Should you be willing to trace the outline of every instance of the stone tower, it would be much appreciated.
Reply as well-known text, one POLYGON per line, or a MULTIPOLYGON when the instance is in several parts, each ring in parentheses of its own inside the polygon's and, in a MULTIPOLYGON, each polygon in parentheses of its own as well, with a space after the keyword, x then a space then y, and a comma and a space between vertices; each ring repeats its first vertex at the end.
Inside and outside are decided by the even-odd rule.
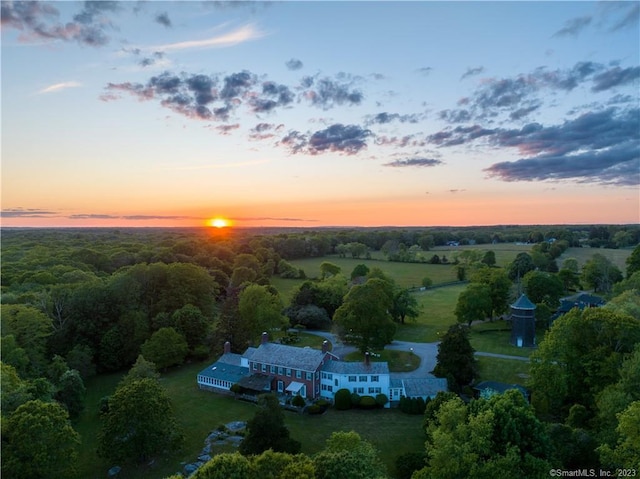
POLYGON ((529 300, 525 294, 522 294, 518 300, 511 306, 511 315, 512 329, 510 343, 515 346, 520 347, 535 347, 535 312, 536 306, 529 300))

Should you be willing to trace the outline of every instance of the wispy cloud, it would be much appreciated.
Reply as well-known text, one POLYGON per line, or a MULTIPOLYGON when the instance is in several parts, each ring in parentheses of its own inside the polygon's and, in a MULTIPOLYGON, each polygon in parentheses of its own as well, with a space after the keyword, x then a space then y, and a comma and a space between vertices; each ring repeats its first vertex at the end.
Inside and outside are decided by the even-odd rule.
POLYGON ((35 93, 40 94, 44 94, 58 92, 70 88, 80 87, 83 85, 79 82, 75 81, 69 81, 67 82, 63 82, 54 84, 44 88, 35 93))
POLYGON ((443 163, 441 160, 429 158, 407 158, 409 159, 397 160, 383 164, 383 166, 398 168, 411 167, 431 167, 439 165, 443 163))
POLYGON ((57 212, 53 211, 38 209, 14 208, 8 208, 0 211, 0 217, 7 218, 21 218, 19 217, 28 218, 39 218, 59 216, 57 212))
POLYGON ((252 24, 248 24, 224 34, 201 40, 191 40, 149 47, 148 50, 159 51, 173 51, 191 49, 197 49, 216 48, 233 46, 242 43, 260 38, 266 35, 252 24))

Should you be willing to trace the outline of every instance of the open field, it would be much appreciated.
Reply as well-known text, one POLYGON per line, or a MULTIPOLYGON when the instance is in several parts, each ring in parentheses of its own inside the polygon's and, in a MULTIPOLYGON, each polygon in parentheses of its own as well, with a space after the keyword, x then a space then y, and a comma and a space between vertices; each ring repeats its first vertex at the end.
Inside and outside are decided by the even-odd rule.
POLYGON ((401 341, 420 342, 432 342, 439 341, 440 337, 447 331, 450 326, 456 323, 454 312, 455 307, 459 294, 465 289, 466 285, 453 285, 414 293, 422 310, 416 321, 408 322, 404 325, 399 325, 394 339, 401 341))
POLYGON ((593 248, 586 247, 582 248, 568 248, 557 260, 558 266, 561 267, 563 261, 569 258, 575 258, 578 262, 579 266, 582 268, 587 261, 591 259, 594 254, 601 254, 607 258, 620 269, 620 271, 624 274, 626 270, 626 260, 632 252, 633 248, 616 249, 598 248, 593 248))
POLYGON ((402 287, 421 287, 422 279, 426 276, 430 277, 434 284, 456 281, 456 275, 454 266, 450 265, 434 265, 423 263, 410 263, 390 262, 385 260, 342 258, 336 255, 317 258, 309 258, 290 261, 295 267, 303 269, 309 278, 320 277, 320 264, 325 261, 335 264, 341 268, 343 274, 348 278, 355 267, 359 264, 365 264, 368 268, 378 267, 386 274, 392 278, 402 287))
POLYGON ((530 252, 533 245, 529 244, 501 243, 496 244, 468 245, 454 247, 448 246, 438 246, 431 249, 427 254, 438 254, 441 258, 444 254, 451 262, 461 252, 467 250, 477 250, 482 252, 483 254, 489 250, 494 251, 496 258, 496 264, 503 267, 514 260, 518 253, 525 252, 530 252))
MULTIPOLYGON (((196 374, 210 362, 191 364, 162 375, 161 383, 166 389, 173 402, 179 424, 182 428, 186 438, 185 447, 182 451, 157 459, 153 466, 124 467, 119 478, 161 479, 181 470, 181 462, 193 462, 203 447, 206 436, 219 425, 238 420, 249 420, 255 412, 255 405, 198 389, 195 382, 196 374)), ((330 410, 322 416, 308 416, 285 411, 286 423, 290 430, 292 437, 302 442, 302 453, 314 454, 323 448, 325 440, 335 431, 355 431, 374 444, 391 474, 396 456, 406 452, 421 451, 424 447, 424 436, 421 426, 421 418, 403 414, 398 409, 366 411, 340 411, 330 410)), ((96 456, 97 436, 100 426, 97 410, 97 403, 100 398, 113 392, 122 375, 102 375, 87 381, 87 409, 73 425, 83 438, 80 453, 80 478, 102 478, 106 476, 106 471, 116 464, 109 464, 96 456)))
MULTIPOLYGON (((516 356, 528 357, 536 349, 528 348, 519 348, 509 343, 511 334, 510 325, 504 321, 495 321, 473 324, 470 331, 470 340, 471 344, 476 351, 486 352, 516 356)), ((538 329, 536 332, 536 343, 540 344, 546 331, 538 329)))

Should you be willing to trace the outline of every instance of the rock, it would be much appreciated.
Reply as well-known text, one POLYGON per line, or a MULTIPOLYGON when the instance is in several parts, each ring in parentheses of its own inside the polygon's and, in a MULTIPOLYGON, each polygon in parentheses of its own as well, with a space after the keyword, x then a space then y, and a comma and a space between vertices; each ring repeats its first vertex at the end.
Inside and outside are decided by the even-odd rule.
POLYGON ((246 422, 242 421, 235 421, 229 423, 225 425, 226 428, 233 432, 246 428, 246 422))
POLYGON ((187 475, 188 476, 192 474, 197 470, 199 466, 195 464, 186 464, 183 469, 186 476, 187 475))
POLYGON ((207 461, 211 460, 211 456, 208 454, 205 454, 198 456, 198 461, 202 461, 204 463, 209 462, 207 461))
POLYGON ((119 466, 114 466, 108 470, 108 477, 115 477, 120 473, 121 469, 121 467, 119 466))

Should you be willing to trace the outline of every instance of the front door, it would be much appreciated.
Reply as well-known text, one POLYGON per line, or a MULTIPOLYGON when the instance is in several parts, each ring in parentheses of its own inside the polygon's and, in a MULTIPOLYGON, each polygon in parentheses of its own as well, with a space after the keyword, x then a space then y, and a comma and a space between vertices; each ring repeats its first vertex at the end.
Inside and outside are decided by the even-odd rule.
POLYGON ((279 393, 282 393, 284 390, 284 382, 282 380, 278 380, 277 385, 277 389, 279 393))

